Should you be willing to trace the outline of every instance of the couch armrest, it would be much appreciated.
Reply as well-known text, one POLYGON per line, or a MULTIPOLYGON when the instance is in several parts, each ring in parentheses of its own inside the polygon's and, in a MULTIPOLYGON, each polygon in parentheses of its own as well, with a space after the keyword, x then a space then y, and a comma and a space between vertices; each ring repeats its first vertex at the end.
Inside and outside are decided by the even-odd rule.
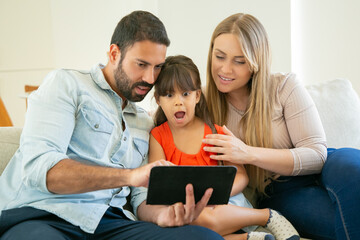
POLYGON ((18 148, 19 146, 20 137, 22 129, 23 128, 9 127, 0 127, 0 175, 1 175, 7 164, 10 160, 18 148))

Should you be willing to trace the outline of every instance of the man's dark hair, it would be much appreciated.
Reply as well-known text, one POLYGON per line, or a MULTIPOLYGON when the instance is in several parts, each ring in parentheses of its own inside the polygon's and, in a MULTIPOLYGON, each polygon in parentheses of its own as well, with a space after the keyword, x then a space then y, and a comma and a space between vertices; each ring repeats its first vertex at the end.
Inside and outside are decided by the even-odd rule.
POLYGON ((134 11, 121 19, 114 31, 113 36, 112 34, 111 44, 116 44, 119 48, 121 52, 121 60, 124 57, 128 48, 137 42, 147 40, 168 46, 170 45, 170 41, 167 35, 165 27, 161 21, 155 16, 152 13, 144 11, 134 11))

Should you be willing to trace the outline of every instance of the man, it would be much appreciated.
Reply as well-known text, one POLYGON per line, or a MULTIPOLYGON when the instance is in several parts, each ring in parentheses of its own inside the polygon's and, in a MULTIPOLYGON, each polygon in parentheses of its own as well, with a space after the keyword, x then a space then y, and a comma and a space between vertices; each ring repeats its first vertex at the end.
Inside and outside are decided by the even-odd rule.
POLYGON ((211 188, 206 192, 200 202, 195 205, 192 185, 186 187, 186 204, 178 203, 171 206, 150 206, 145 203, 146 192, 142 187, 147 186, 150 169, 156 165, 169 165, 165 160, 146 165, 147 159, 149 131, 153 123, 145 111, 133 103, 142 100, 151 88, 157 77, 165 60, 167 46, 170 42, 167 36, 165 28, 160 20, 148 12, 136 11, 123 18, 114 31, 108 56, 109 60, 106 66, 96 65, 90 71, 58 70, 49 74, 38 90, 30 96, 28 110, 19 148, 0 179, 0 231, 1 239, 82 239, 86 238, 99 239, 222 239, 219 235, 207 229, 189 225, 200 213, 211 196, 211 188), (131 202, 134 210, 142 221, 133 221, 131 213, 122 209, 130 192, 129 186, 133 187, 131 202), (174 228, 165 227, 182 226, 174 228))

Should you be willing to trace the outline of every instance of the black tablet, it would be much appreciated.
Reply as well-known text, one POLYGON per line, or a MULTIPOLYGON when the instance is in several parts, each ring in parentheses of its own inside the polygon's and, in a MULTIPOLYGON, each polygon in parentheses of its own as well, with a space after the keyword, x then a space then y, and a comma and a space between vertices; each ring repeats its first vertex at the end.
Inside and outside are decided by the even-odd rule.
POLYGON ((213 192, 208 204, 211 205, 227 204, 228 203, 236 171, 237 169, 233 166, 157 166, 152 168, 150 175, 147 197, 147 204, 160 205, 171 205, 178 202, 182 202, 185 203, 185 188, 188 183, 192 183, 194 188, 195 202, 198 202, 208 188, 213 188, 213 192))

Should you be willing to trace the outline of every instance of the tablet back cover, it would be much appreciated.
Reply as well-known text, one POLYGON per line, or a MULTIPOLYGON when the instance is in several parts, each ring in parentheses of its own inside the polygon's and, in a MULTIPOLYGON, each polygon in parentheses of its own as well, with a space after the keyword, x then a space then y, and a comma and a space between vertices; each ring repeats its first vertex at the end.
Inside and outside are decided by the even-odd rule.
POLYGON ((192 183, 194 188, 195 202, 198 202, 208 188, 213 188, 213 192, 208 204, 211 205, 226 204, 228 203, 233 183, 236 172, 236 168, 233 166, 158 166, 151 169, 147 199, 147 204, 171 205, 178 202, 182 202, 185 203, 185 188, 188 183, 192 183))

